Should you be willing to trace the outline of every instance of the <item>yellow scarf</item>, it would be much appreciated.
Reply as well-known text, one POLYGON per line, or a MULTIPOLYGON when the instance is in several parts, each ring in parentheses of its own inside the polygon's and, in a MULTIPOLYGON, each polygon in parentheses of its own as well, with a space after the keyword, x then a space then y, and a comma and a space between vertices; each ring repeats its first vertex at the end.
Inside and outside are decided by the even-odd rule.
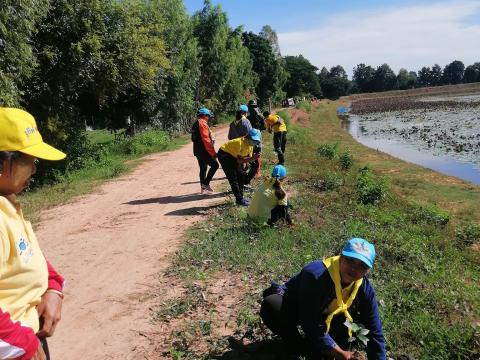
MULTIPOLYGON (((343 302, 341 281, 340 274, 340 256, 335 256, 322 260, 327 269, 335 285, 335 289, 337 305, 338 307, 332 312, 328 315, 325 322, 327 327, 327 334, 330 328, 331 322, 334 316, 338 314, 343 312, 347 319, 353 322, 352 318, 348 311, 348 309, 353 302, 362 283, 363 279, 360 279, 355 282, 349 298, 346 303, 343 302)), ((351 338, 352 332, 349 327, 348 333, 351 338)))

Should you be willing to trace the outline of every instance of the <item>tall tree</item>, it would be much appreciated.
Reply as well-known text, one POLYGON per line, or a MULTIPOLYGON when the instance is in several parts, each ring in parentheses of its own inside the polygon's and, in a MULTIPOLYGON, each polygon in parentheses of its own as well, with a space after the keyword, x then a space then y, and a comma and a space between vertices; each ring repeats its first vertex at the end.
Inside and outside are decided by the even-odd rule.
POLYGON ((422 87, 426 87, 431 86, 433 85, 431 75, 432 77, 432 72, 430 68, 431 67, 427 67, 423 66, 422 69, 418 71, 418 79, 419 83, 422 87))
POLYGON ((376 71, 370 66, 366 65, 362 63, 356 66, 353 70, 353 80, 358 88, 360 92, 370 92, 374 91, 373 84, 374 76, 376 71))
POLYGON ((259 81, 255 89, 255 92, 261 104, 262 105, 267 104, 270 97, 275 102, 284 97, 284 93, 278 95, 278 91, 284 86, 286 79, 286 73, 282 65, 282 60, 276 58, 270 42, 265 38, 250 32, 242 34, 243 44, 248 48, 253 61, 253 70, 257 74, 259 81))
POLYGON ((265 39, 270 43, 273 53, 276 58, 276 59, 280 59, 281 55, 280 46, 279 46, 277 33, 272 28, 270 25, 267 25, 263 26, 259 34, 259 36, 265 39))
POLYGON ((434 67, 433 65, 430 72, 430 76, 431 86, 438 86, 442 84, 443 73, 442 69, 439 64, 434 64, 434 67))
POLYGON ((402 68, 403 69, 400 69, 398 74, 397 77, 397 81, 396 81, 398 90, 399 89, 402 90, 408 89, 410 84, 410 77, 409 73, 406 69, 402 68))
POLYGON ((285 84, 284 89, 289 97, 298 96, 308 96, 312 95, 318 97, 322 95, 318 76, 315 72, 319 69, 313 65, 305 58, 301 55, 297 56, 285 56, 285 68, 289 75, 287 82, 285 84))
POLYGON ((48 10, 50 0, 27 0, 23 1, 13 0, 1 0, 0 6, 0 106, 18 106, 22 98, 21 84, 29 78, 37 64, 35 55, 32 50, 32 44, 31 37, 36 31, 38 22, 43 18, 48 10))
POLYGON ((443 73, 443 83, 446 84, 458 84, 462 82, 463 80, 464 73, 465 69, 463 62, 456 60, 451 63, 445 66, 443 73))
POLYGON ((337 99, 341 96, 344 96, 349 94, 351 86, 351 82, 349 81, 346 73, 343 67, 339 65, 332 67, 329 72, 326 68, 322 68, 319 74, 319 80, 322 91, 324 97, 331 99, 337 99))
POLYGON ((395 88, 396 82, 396 76, 392 69, 390 68, 388 64, 383 64, 376 69, 373 81, 373 89, 378 92, 391 90, 395 88))
POLYGON ((467 83, 480 82, 480 62, 477 62, 473 64, 468 66, 465 70, 464 77, 464 82, 467 83))

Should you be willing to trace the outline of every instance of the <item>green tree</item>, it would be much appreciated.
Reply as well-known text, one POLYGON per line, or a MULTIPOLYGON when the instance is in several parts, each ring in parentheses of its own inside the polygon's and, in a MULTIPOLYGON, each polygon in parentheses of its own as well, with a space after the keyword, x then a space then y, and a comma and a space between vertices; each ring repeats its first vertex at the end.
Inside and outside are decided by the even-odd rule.
POLYGON ((472 65, 467 66, 465 70, 464 77, 464 82, 467 83, 480 82, 480 62, 477 62, 472 65))
POLYGON ((22 1, 14 0, 1 0, 0 6, 0 106, 18 106, 21 101, 22 95, 21 86, 23 82, 27 82, 37 64, 35 55, 32 50, 32 43, 31 38, 37 28, 37 24, 45 15, 49 7, 49 0, 26 0, 22 1))
POLYGON ((431 79, 432 72, 430 68, 431 67, 422 67, 422 68, 418 73, 418 78, 419 84, 423 87, 433 86, 432 85, 432 77, 431 79))
POLYGON ((289 77, 285 84, 284 89, 288 97, 301 96, 308 96, 312 95, 318 97, 322 95, 319 79, 316 71, 319 69, 313 65, 305 58, 301 55, 297 56, 288 56, 284 57, 285 63, 285 68, 289 75, 289 77))
POLYGON ((458 84, 462 82, 463 80, 464 73, 465 69, 463 62, 456 60, 451 63, 445 66, 443 73, 443 83, 446 84, 458 84))
POLYGON ((191 17, 187 13, 182 0, 157 0, 152 2, 153 10, 157 13, 156 17, 161 18, 165 25, 161 34, 167 48, 167 54, 171 67, 165 71, 161 71, 157 74, 155 88, 149 93, 145 103, 145 109, 149 117, 154 124, 160 125, 163 129, 179 131, 189 129, 191 122, 195 115, 197 104, 195 100, 196 88, 200 74, 200 61, 197 41, 193 35, 193 25, 191 17))
POLYGON ((403 69, 400 69, 398 74, 397 77, 397 88, 401 90, 404 90, 410 88, 411 83, 410 80, 410 75, 408 71, 406 69, 402 68, 403 69))
POLYGON ((326 68, 322 68, 319 77, 320 84, 324 97, 331 99, 337 99, 341 96, 344 96, 349 94, 351 86, 351 83, 348 79, 348 77, 343 67, 339 65, 332 67, 329 72, 326 68))
POLYGON ((243 43, 248 49, 253 62, 253 70, 257 75, 259 80, 255 90, 257 96, 261 105, 267 104, 270 98, 275 102, 282 99, 284 97, 284 93, 278 94, 278 92, 283 86, 286 80, 286 73, 282 65, 282 59, 276 59, 271 43, 265 38, 250 32, 242 34, 243 43))
POLYGON ((278 41, 278 37, 276 32, 272 28, 270 25, 266 25, 264 26, 263 26, 259 34, 259 36, 267 40, 269 43, 272 49, 272 51, 276 59, 280 59, 281 57, 281 53, 278 41))
POLYGON ((373 80, 373 91, 379 92, 391 90, 395 88, 396 82, 396 76, 392 69, 390 68, 388 64, 384 64, 375 69, 375 74, 373 80))
POLYGON ((356 66, 353 70, 353 78, 352 78, 354 82, 358 88, 359 92, 370 92, 374 91, 373 84, 374 76, 376 71, 370 66, 366 65, 362 63, 356 66))
POLYGON ((442 80, 443 74, 442 69, 439 64, 435 64, 431 69, 430 76, 431 85, 434 86, 438 86, 442 84, 442 80))

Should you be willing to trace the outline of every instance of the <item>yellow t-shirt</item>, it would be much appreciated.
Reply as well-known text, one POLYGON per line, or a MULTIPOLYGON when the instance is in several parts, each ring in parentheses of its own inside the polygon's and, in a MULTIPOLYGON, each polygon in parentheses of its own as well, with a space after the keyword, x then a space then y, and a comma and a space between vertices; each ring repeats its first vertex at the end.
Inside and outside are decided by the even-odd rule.
POLYGON ((273 132, 285 132, 287 131, 287 127, 286 126, 285 121, 282 120, 280 124, 274 124, 281 118, 277 115, 269 115, 265 120, 267 124, 267 127, 272 129, 273 132))
POLYGON ((250 141, 245 138, 237 138, 228 141, 222 145, 220 149, 228 153, 236 158, 240 156, 241 157, 253 157, 253 145, 251 145, 250 141))
POLYGON ((0 195, 0 308, 10 314, 12 320, 19 321, 22 325, 31 327, 36 333, 39 329, 39 320, 36 306, 41 302, 41 297, 47 289, 48 283, 48 270, 46 261, 41 251, 30 223, 25 221, 19 204, 14 205, 6 198, 0 195))
POLYGON ((248 216, 255 220, 263 223, 269 219, 271 214, 272 209, 279 205, 287 206, 288 202, 287 195, 282 199, 280 200, 276 197, 273 185, 276 179, 270 178, 261 184, 257 189, 254 194, 250 205, 247 210, 248 216))

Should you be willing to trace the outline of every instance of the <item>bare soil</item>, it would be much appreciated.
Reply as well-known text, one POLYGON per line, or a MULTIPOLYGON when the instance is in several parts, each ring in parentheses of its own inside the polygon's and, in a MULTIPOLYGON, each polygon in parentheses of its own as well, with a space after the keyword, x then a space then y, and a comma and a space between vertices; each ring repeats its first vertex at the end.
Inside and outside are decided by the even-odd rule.
MULTIPOLYGON (((166 330, 153 323, 151 307, 158 303, 160 296, 171 297, 178 291, 174 282, 163 274, 181 243, 184 230, 197 221, 201 220, 203 214, 225 200, 224 192, 207 197, 199 194, 198 167, 189 144, 176 151, 154 154, 146 157, 144 162, 131 174, 107 183, 89 195, 78 198, 67 204, 44 211, 36 231, 46 256, 66 279, 65 299, 62 320, 49 344, 53 359, 141 359, 161 358, 160 354, 153 356, 151 338, 160 339, 160 332, 166 330), (158 290, 158 283, 163 284, 164 289, 158 290)), ((221 127, 213 130, 218 145, 226 140, 227 128, 221 127)), ((212 184, 214 188, 224 176, 220 168, 212 184)))

